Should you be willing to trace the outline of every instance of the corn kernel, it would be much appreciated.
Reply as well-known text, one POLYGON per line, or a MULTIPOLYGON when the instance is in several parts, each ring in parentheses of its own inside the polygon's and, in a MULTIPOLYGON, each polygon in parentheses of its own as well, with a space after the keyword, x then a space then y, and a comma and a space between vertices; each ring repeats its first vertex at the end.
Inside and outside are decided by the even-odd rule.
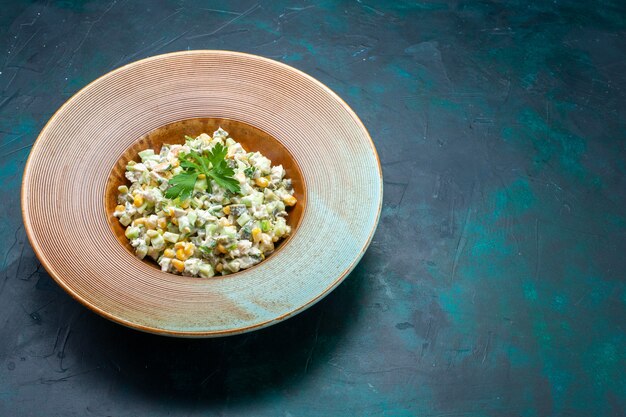
POLYGON ((231 222, 230 223, 226 217, 222 217, 217 224, 223 227, 226 227, 234 225, 231 222))
POLYGON ((231 211, 231 207, 229 206, 227 206, 223 208, 223 212, 227 215, 229 215, 231 211))
POLYGON ((184 262, 180 260, 176 259, 172 259, 171 263, 178 272, 183 272, 184 270, 184 262))
POLYGON ((283 202, 284 202, 286 206, 293 206, 296 204, 297 200, 294 196, 290 195, 283 197, 283 202))
POLYGON ((178 242, 176 242, 174 246, 175 249, 179 249, 184 248, 184 242, 180 241, 178 242))
POLYGON ((218 272, 222 272, 223 268, 223 265, 220 263, 218 263, 215 268, 216 271, 218 272))
POLYGON ((138 194, 134 196, 134 205, 135 207, 139 207, 143 205, 144 201, 144 199, 142 195, 140 194, 138 194))
POLYGON ((256 227, 251 230, 252 237, 254 242, 257 243, 260 241, 262 233, 261 229, 257 227, 256 227))
POLYGON ((184 252, 189 258, 195 251, 195 245, 192 243, 191 242, 187 242, 184 248, 184 252))
POLYGON ((189 208, 189 201, 185 201, 181 204, 181 208, 185 209, 189 208))
POLYGON ((169 248, 165 250, 163 254, 164 256, 170 258, 174 258, 176 255, 175 251, 169 248))
POLYGON ((276 236, 272 236, 272 242, 274 242, 274 243, 278 241, 279 239, 280 238, 276 236))
POLYGON ((182 261, 186 260, 188 259, 188 255, 185 253, 184 249, 180 248, 181 249, 176 250, 176 258, 182 261))
POLYGON ((172 224, 177 225, 178 225, 178 221, 177 218, 172 218, 171 220, 172 224))
POLYGON ((224 254, 228 253, 228 251, 222 244, 218 244, 217 246, 217 250, 221 253, 224 254))
POLYGON ((179 166, 180 164, 181 163, 177 160, 175 160, 171 165, 173 166, 171 167, 175 167, 174 168, 179 166))
POLYGON ((254 180, 256 185, 262 188, 264 188, 268 186, 269 184, 269 182, 267 178, 263 177, 259 177, 254 180))
POLYGON ((157 221, 157 226, 161 229, 165 229, 167 226, 167 219, 165 218, 159 218, 157 221))
POLYGON ((134 220, 133 223, 134 226, 143 225, 145 226, 146 222, 146 218, 142 217, 134 220))
POLYGON ((170 217, 175 217, 175 210, 173 208, 169 208, 168 213, 170 217))
POLYGON ((125 206, 123 205, 117 205, 115 208, 115 212, 120 212, 125 211, 125 206))
POLYGON ((202 173, 200 173, 197 178, 200 179, 205 179, 206 177, 206 175, 202 173))

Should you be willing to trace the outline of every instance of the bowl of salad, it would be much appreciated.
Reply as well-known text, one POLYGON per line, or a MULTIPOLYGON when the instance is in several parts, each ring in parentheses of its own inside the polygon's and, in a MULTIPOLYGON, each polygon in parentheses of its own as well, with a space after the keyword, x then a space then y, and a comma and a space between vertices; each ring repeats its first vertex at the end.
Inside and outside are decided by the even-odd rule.
POLYGON ((296 231, 306 207, 305 181, 295 159, 284 146, 270 135, 248 124, 234 120, 214 118, 196 118, 170 123, 146 134, 127 149, 112 170, 105 194, 105 205, 110 226, 120 243, 136 256, 162 271, 189 277, 207 278, 234 274, 253 267, 276 253, 296 231))
POLYGON ((185 337, 217 337, 260 329, 298 314, 328 294, 347 277, 369 246, 379 218, 382 199, 382 175, 376 149, 365 127, 348 105, 323 84, 295 68, 263 57, 228 51, 184 51, 152 57, 123 66, 95 80, 70 98, 50 119, 35 142, 25 168, 22 189, 22 213, 28 238, 39 260, 56 282, 76 300, 104 317, 131 328, 162 335, 185 337))

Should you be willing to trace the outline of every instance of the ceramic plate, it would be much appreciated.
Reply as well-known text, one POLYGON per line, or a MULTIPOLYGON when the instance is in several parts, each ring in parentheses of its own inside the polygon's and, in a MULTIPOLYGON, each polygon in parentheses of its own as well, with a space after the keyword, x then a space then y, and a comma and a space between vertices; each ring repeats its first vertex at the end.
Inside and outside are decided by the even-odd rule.
POLYGON ((299 313, 332 291, 356 265, 369 244, 378 221, 382 199, 382 175, 376 151, 366 129, 348 105, 322 83, 292 67, 254 55, 224 51, 186 51, 152 57, 121 67, 92 82, 67 101, 46 124, 32 149, 23 175, 22 210, 27 235, 40 261, 59 285, 85 306, 118 323, 144 331, 173 336, 206 337, 235 334, 265 327, 299 313), (136 159, 135 150, 165 142, 182 142, 181 133, 208 130, 224 125, 235 139, 244 142, 249 151, 262 151, 276 163, 284 164, 300 199, 290 218, 294 230, 291 237, 261 264, 239 273, 207 279, 184 277, 162 272, 153 263, 136 258, 120 235, 121 227, 111 218, 112 191, 123 179, 119 171, 127 159, 136 159))

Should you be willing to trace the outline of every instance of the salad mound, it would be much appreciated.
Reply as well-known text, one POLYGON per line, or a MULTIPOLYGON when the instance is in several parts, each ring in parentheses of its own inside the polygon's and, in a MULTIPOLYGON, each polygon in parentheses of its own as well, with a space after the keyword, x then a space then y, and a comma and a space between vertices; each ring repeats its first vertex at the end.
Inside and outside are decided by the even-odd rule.
POLYGON ((130 187, 123 185, 118 188, 119 193, 114 215, 126 229, 125 234, 140 259, 148 256, 156 261, 163 271, 190 276, 208 278, 218 274, 227 275, 258 264, 274 251, 276 243, 290 234, 291 228, 286 222, 287 208, 297 203, 291 181, 286 177, 282 165, 272 166, 271 161, 258 152, 248 152, 225 131, 220 128, 211 135, 204 133, 194 138, 187 135, 185 145, 163 145, 158 155, 152 148, 139 152, 141 162, 131 161, 127 164, 125 176, 131 183, 130 187))

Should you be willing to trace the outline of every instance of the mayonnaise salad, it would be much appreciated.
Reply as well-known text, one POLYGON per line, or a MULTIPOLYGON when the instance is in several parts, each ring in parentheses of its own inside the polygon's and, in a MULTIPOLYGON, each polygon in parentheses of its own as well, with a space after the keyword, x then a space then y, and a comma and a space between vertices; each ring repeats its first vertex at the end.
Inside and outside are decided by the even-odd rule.
POLYGON ((274 251, 276 243, 290 235, 291 227, 286 223, 287 209, 297 203, 291 181, 286 177, 282 165, 272 166, 271 161, 258 152, 248 152, 220 127, 212 136, 204 133, 196 137, 187 136, 185 145, 163 145, 158 155, 152 148, 139 152, 141 162, 131 161, 127 164, 125 175, 132 185, 121 185, 114 214, 126 229, 125 234, 139 258, 149 257, 155 260, 163 271, 195 277, 209 278, 217 274, 230 274, 257 264, 274 251))

